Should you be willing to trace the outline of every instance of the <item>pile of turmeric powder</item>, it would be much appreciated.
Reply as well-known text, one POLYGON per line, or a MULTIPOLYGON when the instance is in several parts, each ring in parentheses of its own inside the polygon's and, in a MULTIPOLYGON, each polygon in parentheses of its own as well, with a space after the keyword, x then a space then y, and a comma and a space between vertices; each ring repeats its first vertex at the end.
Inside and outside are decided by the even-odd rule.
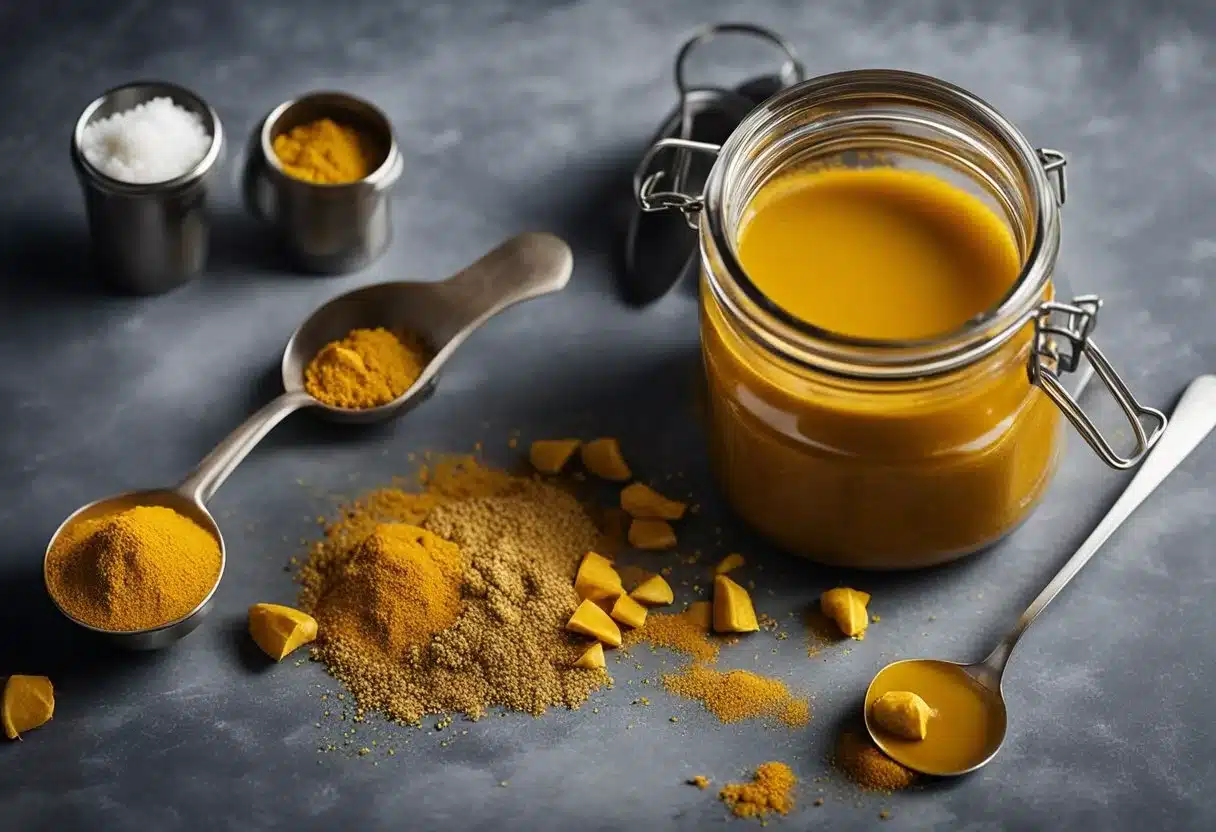
POLYGON ((199 524, 166 506, 135 506, 116 512, 87 518, 73 523, 59 536, 48 554, 45 571, 48 590, 60 608, 75 620, 103 630, 127 632, 164 626, 192 612, 205 598, 219 579, 222 560, 219 542, 199 524))
POLYGON ((785 816, 794 806, 793 791, 798 781, 790 767, 784 763, 774 761, 760 764, 751 783, 734 783, 726 785, 719 793, 720 798, 737 817, 757 817, 763 819, 768 813, 775 812, 785 816))
POLYGON ((910 787, 916 780, 915 772, 892 760, 876 747, 871 740, 855 730, 845 730, 839 737, 834 763, 863 790, 890 792, 910 787))
POLYGON ((284 171, 293 177, 304 181, 322 184, 344 184, 358 181, 370 175, 373 160, 365 148, 358 132, 351 127, 340 125, 327 117, 307 124, 300 125, 273 138, 273 149, 284 171))
POLYGON ((766 678, 746 670, 719 671, 700 663, 695 663, 676 673, 663 675, 663 685, 671 693, 699 701, 724 723, 762 717, 773 718, 790 727, 802 727, 810 721, 810 708, 808 699, 794 696, 780 680, 766 678))
POLYGON ((343 339, 329 343, 311 360, 305 371, 305 390, 316 399, 329 406, 347 409, 364 409, 387 404, 407 391, 419 377, 429 357, 428 349, 419 338, 411 333, 395 333, 383 328, 353 330, 343 339))
POLYGON ((578 707, 590 693, 608 682, 606 671, 573 666, 583 646, 562 628, 579 601, 571 583, 579 559, 598 542, 598 531, 574 497, 554 486, 485 468, 470 457, 443 460, 424 476, 419 493, 393 488, 379 490, 346 507, 312 551, 300 574, 300 607, 318 618, 319 632, 314 654, 353 693, 360 708, 382 712, 392 719, 413 723, 426 714, 460 712, 477 719, 492 705, 539 715, 552 706, 578 707))

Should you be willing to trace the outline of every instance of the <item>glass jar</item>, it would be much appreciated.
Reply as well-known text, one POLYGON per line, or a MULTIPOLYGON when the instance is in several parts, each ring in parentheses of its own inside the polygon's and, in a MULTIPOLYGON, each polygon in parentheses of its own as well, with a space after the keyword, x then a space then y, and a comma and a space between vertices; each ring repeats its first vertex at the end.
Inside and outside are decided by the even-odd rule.
POLYGON ((720 484, 736 513, 777 545, 823 563, 875 569, 915 568, 942 563, 989 546, 1014 529, 1035 507, 1052 478, 1060 454, 1062 413, 1109 466, 1122 469, 1138 465, 1166 424, 1162 412, 1139 404, 1091 338, 1101 300, 1089 295, 1063 304, 1054 298, 1053 272, 1060 243, 1060 209, 1065 196, 1064 157, 1056 151, 1034 149, 1011 123, 973 94, 934 78, 900 71, 864 70, 824 76, 790 87, 752 112, 721 147, 677 139, 661 140, 647 152, 635 178, 635 191, 643 210, 680 209, 699 234, 701 257, 701 339, 708 392, 711 459, 720 484), (916 341, 863 339, 826 331, 790 315, 760 293, 739 263, 736 246, 749 206, 766 183, 795 171, 842 166, 898 166, 928 172, 978 196, 1007 224, 1022 257, 1019 277, 995 306, 947 335, 916 341), (1059 381, 1085 357, 1127 416, 1136 445, 1130 455, 1120 456, 1059 381), (691 193, 681 174, 694 152, 716 156, 701 192, 691 193), (670 167, 651 170, 665 154, 673 158, 670 167))

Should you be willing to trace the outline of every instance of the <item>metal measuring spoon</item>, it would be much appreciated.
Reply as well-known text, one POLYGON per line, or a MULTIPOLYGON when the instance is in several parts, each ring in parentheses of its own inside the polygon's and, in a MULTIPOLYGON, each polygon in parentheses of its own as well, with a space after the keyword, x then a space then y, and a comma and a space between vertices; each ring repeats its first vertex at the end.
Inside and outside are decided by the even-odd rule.
POLYGON ((901 764, 925 774, 940 776, 962 775, 983 767, 998 753, 1006 735, 1007 715, 1001 687, 1003 674, 1011 653, 1021 637, 1047 606, 1132 513, 1216 426, 1216 376, 1206 375, 1193 380, 1179 401, 1161 437, 1123 493, 1091 534, 1022 615, 1012 629, 982 662, 967 665, 935 659, 906 660, 889 664, 877 674, 867 690, 865 701, 865 725, 871 737, 881 750, 901 764), (872 722, 870 703, 882 693, 894 688, 885 683, 911 671, 920 671, 956 678, 960 696, 974 696, 992 718, 986 722, 994 728, 973 759, 956 760, 949 770, 930 770, 909 754, 911 746, 932 741, 934 722, 930 719, 928 737, 919 741, 900 740, 882 731, 872 722))
POLYGON ((400 415, 426 398, 433 391, 439 370, 466 339, 487 320, 512 305, 563 289, 572 273, 573 256, 566 243, 549 233, 525 233, 510 239, 462 271, 438 283, 393 282, 368 286, 335 298, 316 310, 295 332, 286 347, 281 366, 284 392, 251 416, 209 453, 189 476, 174 488, 123 493, 86 505, 69 516, 54 533, 44 555, 44 581, 46 559, 58 539, 74 522, 140 505, 167 506, 193 520, 214 537, 221 549, 221 568, 215 584, 195 609, 181 618, 155 628, 133 631, 108 631, 75 619, 50 595, 58 610, 73 622, 130 649, 157 649, 171 644, 194 630, 206 615, 223 574, 226 552, 220 528, 205 505, 228 476, 268 432, 296 410, 311 408, 333 421, 367 424, 400 415), (304 390, 304 369, 322 347, 355 329, 377 327, 414 332, 435 352, 415 383, 395 400, 374 408, 351 410, 324 405, 304 390))

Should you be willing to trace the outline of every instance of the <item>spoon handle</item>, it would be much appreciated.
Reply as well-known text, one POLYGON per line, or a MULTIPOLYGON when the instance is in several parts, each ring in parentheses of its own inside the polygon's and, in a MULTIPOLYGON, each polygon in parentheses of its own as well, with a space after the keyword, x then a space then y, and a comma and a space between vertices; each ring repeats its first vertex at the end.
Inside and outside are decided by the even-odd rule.
POLYGON ((258 410, 233 431, 210 452, 176 489, 182 495, 200 504, 206 504, 236 467, 271 430, 290 414, 315 402, 309 395, 301 391, 282 394, 258 410))
POLYGON ((1178 402, 1165 430, 1144 462, 1119 498, 1091 534, 1024 612, 1014 627, 983 662, 986 673, 995 676, 985 681, 996 681, 999 688, 999 678, 1016 643, 1038 616, 1133 512, 1216 426, 1216 375, 1203 375, 1192 381, 1178 402))
POLYGON ((450 332, 438 340, 456 342, 449 345, 453 349, 486 320, 514 304, 560 290, 566 285, 572 272, 573 256, 569 246, 555 235, 543 232, 527 232, 511 238, 441 284, 454 313, 450 332))

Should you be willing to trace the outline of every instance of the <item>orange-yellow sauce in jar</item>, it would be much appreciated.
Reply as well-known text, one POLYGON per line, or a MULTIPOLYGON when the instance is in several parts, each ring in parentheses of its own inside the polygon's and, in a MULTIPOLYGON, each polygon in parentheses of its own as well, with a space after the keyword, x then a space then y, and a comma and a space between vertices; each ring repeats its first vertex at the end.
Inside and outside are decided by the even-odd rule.
MULTIPOLYGON (((762 533, 785 548, 820 561, 869 568, 911 568, 947 561, 997 541, 1024 518, 1047 486, 1057 457, 1060 415, 1052 403, 1031 386, 1025 369, 1031 334, 1026 329, 976 364, 946 374, 908 381, 847 379, 818 372, 782 359, 740 333, 709 290, 703 294, 702 342, 708 377, 712 450, 718 477, 735 511, 762 533)), ((788 316, 838 337, 905 342, 945 337, 999 304, 1019 277, 1023 258, 1014 237, 1000 217, 978 197, 931 174, 881 167, 862 169, 840 168, 787 174, 763 185, 748 205, 736 237, 735 255, 756 290, 788 316)))

